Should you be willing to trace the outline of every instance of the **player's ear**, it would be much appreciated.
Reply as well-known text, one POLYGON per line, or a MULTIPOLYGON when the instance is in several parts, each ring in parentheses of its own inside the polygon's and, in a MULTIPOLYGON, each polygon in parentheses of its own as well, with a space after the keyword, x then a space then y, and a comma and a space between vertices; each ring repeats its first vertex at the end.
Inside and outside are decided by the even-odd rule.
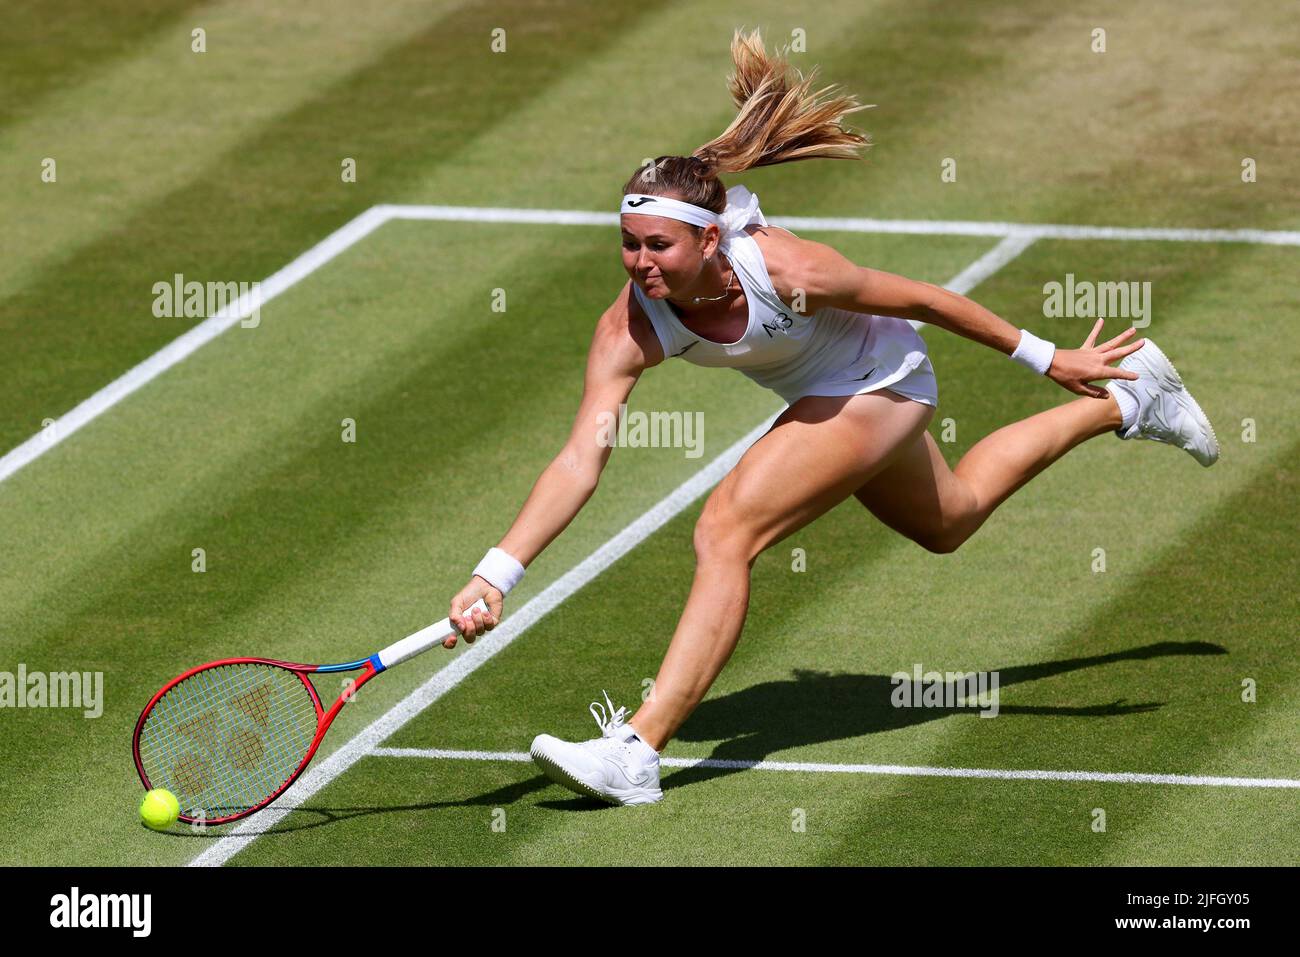
POLYGON ((716 255, 720 242, 720 232, 717 226, 711 224, 704 227, 701 236, 702 244, 701 248, 702 258, 708 260, 712 258, 716 255))

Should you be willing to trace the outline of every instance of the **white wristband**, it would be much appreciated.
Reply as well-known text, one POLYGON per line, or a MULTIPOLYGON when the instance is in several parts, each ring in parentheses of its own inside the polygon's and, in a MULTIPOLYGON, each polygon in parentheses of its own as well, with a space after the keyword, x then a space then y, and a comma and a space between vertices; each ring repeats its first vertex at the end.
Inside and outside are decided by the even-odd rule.
POLYGON ((1039 374, 1046 374, 1050 368, 1056 348, 1054 344, 1037 337, 1028 331, 1021 328, 1021 339, 1015 351, 1011 354, 1010 358, 1030 368, 1039 374))
POLYGON ((505 595, 521 580, 525 572, 525 568, 517 559, 500 549, 494 547, 489 549, 484 557, 475 568, 472 574, 483 578, 505 595))

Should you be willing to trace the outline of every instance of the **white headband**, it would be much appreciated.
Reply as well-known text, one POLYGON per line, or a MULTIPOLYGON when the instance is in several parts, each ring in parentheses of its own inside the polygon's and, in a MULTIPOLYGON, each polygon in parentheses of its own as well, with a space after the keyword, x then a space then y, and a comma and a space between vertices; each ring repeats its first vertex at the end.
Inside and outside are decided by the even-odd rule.
POLYGON ((722 223, 718 215, 702 207, 661 196, 632 193, 623 196, 620 213, 627 213, 656 216, 674 219, 702 227, 712 224, 722 229, 722 223))

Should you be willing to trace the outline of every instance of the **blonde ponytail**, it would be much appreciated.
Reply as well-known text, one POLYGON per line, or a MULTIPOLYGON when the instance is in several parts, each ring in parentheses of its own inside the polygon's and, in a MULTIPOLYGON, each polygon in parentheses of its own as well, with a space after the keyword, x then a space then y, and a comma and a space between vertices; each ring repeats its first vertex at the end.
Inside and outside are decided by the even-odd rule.
POLYGON ((751 33, 735 32, 731 48, 735 70, 728 80, 728 87, 739 113, 723 133, 694 151, 690 157, 660 156, 637 171, 625 184, 622 194, 637 193, 671 196, 721 214, 726 205, 726 190, 717 174, 742 172, 748 169, 815 158, 859 159, 860 151, 870 146, 869 136, 843 127, 840 122, 848 114, 869 108, 832 85, 813 92, 816 67, 805 77, 781 55, 767 53, 758 28, 751 33))

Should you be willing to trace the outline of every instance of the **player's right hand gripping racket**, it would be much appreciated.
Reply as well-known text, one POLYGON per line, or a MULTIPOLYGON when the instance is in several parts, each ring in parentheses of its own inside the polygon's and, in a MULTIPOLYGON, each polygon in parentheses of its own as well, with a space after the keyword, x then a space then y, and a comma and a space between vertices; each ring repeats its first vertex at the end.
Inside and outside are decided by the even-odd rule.
MULTIPOLYGON (((447 617, 366 658, 334 665, 307 665, 260 658, 232 658, 206 663, 179 675, 155 694, 144 709, 134 730, 133 751, 138 773, 146 789, 166 788, 178 798, 183 823, 214 825, 240 820, 266 807, 289 788, 308 765, 337 714, 358 688, 380 672, 422 653, 458 632, 447 617), (361 671, 326 712, 308 675, 361 671)), ((465 613, 477 608, 487 613, 487 604, 479 598, 465 613)))

